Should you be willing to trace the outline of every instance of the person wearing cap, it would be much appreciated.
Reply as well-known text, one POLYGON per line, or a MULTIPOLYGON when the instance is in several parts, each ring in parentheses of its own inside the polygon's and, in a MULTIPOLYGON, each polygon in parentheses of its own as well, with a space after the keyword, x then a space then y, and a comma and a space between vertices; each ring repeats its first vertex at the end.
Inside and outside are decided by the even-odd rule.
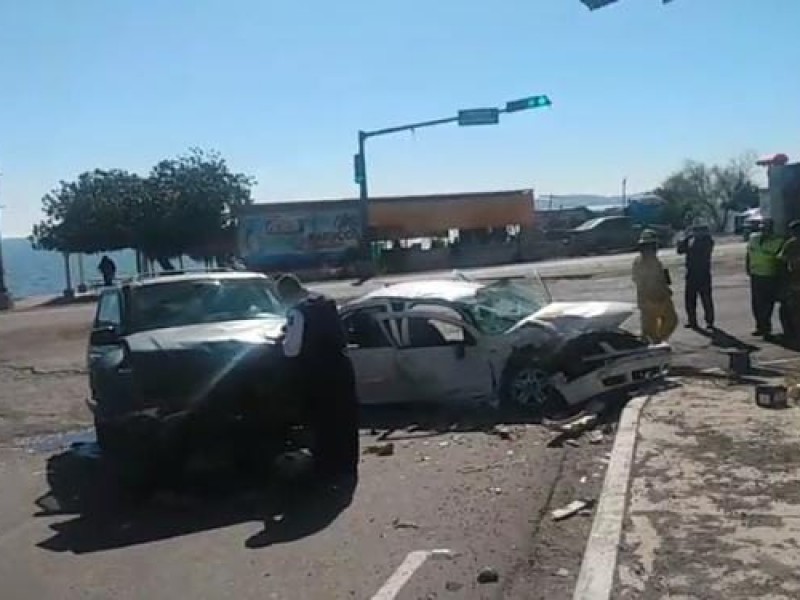
POLYGON ((785 336, 790 343, 795 346, 800 346, 800 220, 796 220, 789 223, 788 228, 789 236, 778 256, 784 267, 785 279, 779 314, 785 336))
POLYGON ((346 339, 335 302, 321 295, 310 293, 293 274, 280 276, 277 283, 277 291, 284 304, 289 307, 285 332, 282 344, 284 354, 292 363, 293 378, 304 404, 308 422, 312 428, 315 439, 313 453, 318 473, 324 480, 356 477, 359 457, 358 404, 354 369, 346 350, 346 339))
POLYGON ((702 303, 706 327, 710 330, 714 328, 715 313, 712 292, 711 266, 714 243, 707 225, 694 225, 677 244, 677 253, 686 255, 686 262, 685 306, 687 317, 687 328, 698 329, 697 310, 697 303, 698 295, 702 303))
POLYGON ((769 336, 772 332, 772 315, 779 295, 781 279, 781 262, 778 257, 784 244, 784 239, 774 234, 774 225, 772 219, 764 219, 758 232, 752 233, 747 243, 746 268, 751 284, 751 306, 756 325, 753 335, 760 336, 769 336))
POLYGON ((657 256, 658 240, 656 232, 644 229, 638 242, 639 254, 633 262, 632 277, 637 289, 637 303, 640 310, 641 320, 642 336, 652 343, 658 343, 666 341, 676 329, 678 322, 678 318, 673 304, 669 278, 666 270, 657 256))

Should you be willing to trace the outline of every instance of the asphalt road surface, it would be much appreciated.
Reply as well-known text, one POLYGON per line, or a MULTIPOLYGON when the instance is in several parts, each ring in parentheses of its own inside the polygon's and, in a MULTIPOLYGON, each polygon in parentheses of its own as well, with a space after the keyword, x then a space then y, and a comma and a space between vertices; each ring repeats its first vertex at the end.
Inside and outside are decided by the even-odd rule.
MULTIPOLYGON (((90 444, 68 451, 74 436, 52 436, 23 440, 20 435, 75 427, 88 421, 81 404, 83 351, 91 306, 80 306, 0 316, 0 482, 0 579, 3 598, 212 598, 339 599, 504 598, 561 600, 571 596, 592 517, 580 515, 555 523, 549 512, 578 498, 597 498, 612 438, 609 434, 596 446, 582 438, 577 447, 547 448, 551 434, 541 426, 507 418, 512 440, 493 434, 487 415, 430 414, 407 410, 369 413, 362 432, 362 447, 393 442, 392 456, 363 455, 358 486, 335 493, 281 492, 287 488, 263 479, 231 480, 221 471, 188 507, 134 502, 124 499, 90 444), (477 583, 483 568, 494 569, 498 582, 477 583), (378 433, 395 430, 386 440, 375 440, 378 433)), ((715 289, 721 333, 711 337, 681 328, 673 340, 677 363, 694 367, 725 366, 724 347, 757 344, 756 359, 764 364, 797 359, 797 354, 748 336, 752 327, 746 278, 741 272, 741 245, 720 247, 715 268, 715 289)), ((633 300, 629 274, 630 255, 536 264, 556 299, 633 300)), ((348 283, 326 284, 323 289, 341 298, 383 282, 379 281, 356 287, 348 283)), ((478 277, 506 277, 531 269, 518 265, 476 271, 478 277)), ((680 269, 672 270, 678 307, 682 293, 680 269)))

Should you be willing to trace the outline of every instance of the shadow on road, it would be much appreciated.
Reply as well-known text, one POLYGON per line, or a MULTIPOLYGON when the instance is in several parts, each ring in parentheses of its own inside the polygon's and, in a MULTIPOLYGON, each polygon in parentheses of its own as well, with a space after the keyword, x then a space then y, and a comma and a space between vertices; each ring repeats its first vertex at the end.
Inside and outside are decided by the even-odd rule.
POLYGON ((260 481, 252 474, 229 469, 205 474, 202 479, 187 480, 154 496, 143 497, 126 492, 110 467, 99 454, 85 451, 90 445, 77 444, 71 449, 48 459, 47 475, 50 490, 34 502, 40 510, 34 516, 73 515, 72 519, 52 524, 53 535, 37 545, 41 548, 56 552, 88 553, 148 543, 252 521, 264 523, 264 530, 243 543, 253 549, 299 539, 320 531, 332 523, 351 502, 357 484, 356 480, 325 487, 274 478, 260 481))

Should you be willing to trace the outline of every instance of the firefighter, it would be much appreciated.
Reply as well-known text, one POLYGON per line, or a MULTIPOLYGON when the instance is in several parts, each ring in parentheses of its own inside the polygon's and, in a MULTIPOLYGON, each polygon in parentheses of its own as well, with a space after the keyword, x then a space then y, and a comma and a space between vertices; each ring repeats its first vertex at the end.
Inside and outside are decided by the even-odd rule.
POLYGON ((708 227, 703 225, 695 225, 689 231, 677 244, 677 253, 686 256, 685 306, 687 317, 687 328, 698 329, 697 310, 697 299, 699 295, 703 307, 706 328, 713 331, 715 315, 712 293, 711 263, 714 246, 714 241, 710 234, 708 227))
POLYGON ((294 379, 304 403, 306 422, 311 425, 315 438, 314 454, 316 467, 320 476, 326 480, 356 477, 359 455, 358 407, 354 369, 346 351, 346 341, 335 302, 320 295, 309 293, 294 275, 282 275, 277 284, 278 294, 289 308, 283 346, 284 355, 293 362, 294 379))
POLYGON ((764 219, 759 232, 752 233, 748 241, 746 260, 746 268, 751 284, 751 304, 756 326, 753 335, 766 337, 772 334, 772 316, 775 304, 778 299, 781 280, 781 263, 778 257, 784 242, 782 238, 774 234, 774 227, 772 219, 764 219))
POLYGON ((779 258, 783 263, 785 278, 779 313, 784 333, 788 342, 794 347, 800 347, 800 220, 794 220, 788 226, 789 237, 779 254, 779 258))
POLYGON ((658 343, 666 341, 672 334, 677 327, 678 319, 673 303, 668 273, 657 256, 657 249, 658 245, 656 232, 644 229, 638 243, 640 254, 634 261, 632 273, 637 292, 637 303, 641 314, 642 336, 652 343, 658 343))

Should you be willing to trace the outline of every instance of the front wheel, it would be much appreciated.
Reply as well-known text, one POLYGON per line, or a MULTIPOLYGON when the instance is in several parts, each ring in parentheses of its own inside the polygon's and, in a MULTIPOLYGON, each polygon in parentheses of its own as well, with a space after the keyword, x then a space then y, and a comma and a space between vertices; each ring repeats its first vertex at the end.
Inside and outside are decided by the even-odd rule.
POLYGON ((547 418, 561 417, 569 413, 569 407, 564 398, 550 380, 552 373, 548 370, 535 358, 523 355, 519 357, 511 359, 505 373, 501 390, 501 405, 506 408, 529 410, 547 418))

